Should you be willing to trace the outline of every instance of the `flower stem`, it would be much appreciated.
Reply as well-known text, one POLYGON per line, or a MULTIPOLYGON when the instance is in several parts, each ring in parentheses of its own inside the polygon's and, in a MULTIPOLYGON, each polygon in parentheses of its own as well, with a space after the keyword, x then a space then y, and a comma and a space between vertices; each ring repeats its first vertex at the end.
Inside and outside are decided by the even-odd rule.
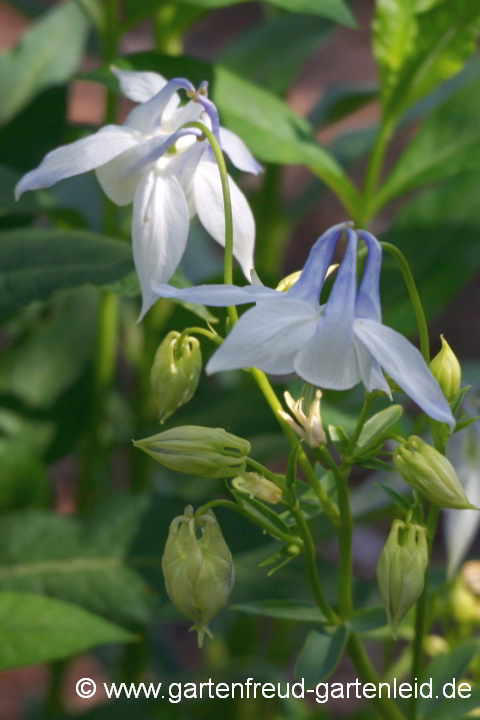
POLYGON ((365 209, 361 224, 367 227, 373 215, 373 203, 377 189, 379 179, 383 168, 386 151, 395 126, 390 122, 386 123, 383 119, 382 124, 378 133, 372 155, 369 162, 365 181, 363 197, 363 205, 365 209))
POLYGON ((428 328, 423 308, 414 279, 407 261, 402 252, 395 246, 387 242, 380 242, 382 248, 391 254, 396 261, 403 275, 415 314, 420 338, 420 345, 422 354, 426 363, 429 364, 430 358, 428 328))
MULTIPOLYGON (((192 122, 185 125, 185 127, 195 127, 200 129, 209 142, 214 153, 219 170, 221 182, 224 204, 225 226, 224 276, 224 284, 233 284, 233 219, 232 206, 229 186, 228 173, 224 157, 221 149, 214 135, 203 123, 197 122, 192 122)), ((228 312, 231 324, 234 325, 238 319, 236 308, 230 305, 228 312)))

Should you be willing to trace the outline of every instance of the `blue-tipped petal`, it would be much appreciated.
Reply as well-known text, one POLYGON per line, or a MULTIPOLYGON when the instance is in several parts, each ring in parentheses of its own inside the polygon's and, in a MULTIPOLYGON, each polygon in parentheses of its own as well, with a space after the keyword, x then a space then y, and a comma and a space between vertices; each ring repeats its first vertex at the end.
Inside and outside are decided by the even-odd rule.
POLYGON ((321 291, 323 287, 325 277, 332 260, 336 245, 341 236, 349 227, 352 223, 342 223, 331 228, 322 235, 315 243, 311 249, 305 265, 299 279, 288 292, 289 296, 307 301, 314 307, 318 307, 320 298, 321 291))
POLYGON ((360 230, 357 234, 359 239, 364 240, 368 248, 368 256, 363 277, 357 295, 355 310, 355 317, 366 318, 380 322, 382 318, 380 298, 380 273, 382 261, 382 249, 380 244, 376 238, 370 233, 360 230))
POLYGON ((272 374, 288 374, 293 372, 295 356, 299 349, 307 343, 315 332, 318 315, 307 303, 298 300, 284 301, 265 301, 243 314, 222 345, 214 354, 206 367, 206 372, 210 374, 221 371, 255 367, 272 374))
POLYGON ((152 288, 157 296, 199 304, 204 304, 213 307, 223 307, 253 303, 261 301, 286 300, 285 295, 270 288, 258 285, 249 285, 242 287, 221 284, 203 285, 182 289, 178 289, 170 285, 153 282, 152 288))
POLYGON ((427 415, 441 422, 448 424, 452 430, 455 426, 455 421, 448 403, 439 385, 430 371, 418 349, 413 346, 407 339, 394 330, 372 320, 364 318, 355 319, 354 326, 355 335, 366 347, 374 358, 405 392, 427 415))
POLYGON ((154 97, 138 106, 133 109, 129 114, 124 125, 131 127, 148 134, 155 130, 168 104, 176 92, 181 89, 194 93, 195 89, 191 82, 184 78, 174 78, 167 83, 154 97))

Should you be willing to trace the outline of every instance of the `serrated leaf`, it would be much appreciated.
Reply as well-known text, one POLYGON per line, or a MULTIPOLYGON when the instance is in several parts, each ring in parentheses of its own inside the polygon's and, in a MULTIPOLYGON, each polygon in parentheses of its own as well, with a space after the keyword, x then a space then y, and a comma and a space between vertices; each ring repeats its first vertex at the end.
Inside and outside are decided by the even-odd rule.
POLYGON ((93 647, 106 644, 131 642, 137 639, 135 635, 73 604, 56 599, 27 593, 0 592, 0 670, 36 664, 68 657, 85 651, 93 647))
POLYGON ((0 233, 0 320, 5 319, 21 306, 36 300, 46 300, 54 291, 90 284, 102 287, 124 278, 133 268, 133 261, 130 247, 125 243, 86 231, 45 230, 26 228, 0 233))
POLYGON ((348 630, 346 626, 342 625, 335 628, 325 628, 321 631, 313 630, 308 635, 295 665, 295 677, 299 679, 304 678, 306 687, 311 687, 328 679, 334 672, 343 654, 348 637, 348 630))
POLYGON ((0 518, 0 591, 33 592, 75 603, 94 613, 122 622, 128 621, 145 622, 150 618, 153 598, 147 585, 125 560, 125 556, 147 507, 147 498, 141 496, 137 498, 120 498, 106 507, 99 507, 96 515, 87 521, 40 511, 24 511, 0 518))
POLYGON ((75 1, 71 0, 60 4, 46 12, 26 31, 18 45, 13 50, 0 54, 0 95, 2 99, 0 106, 0 124, 7 122, 43 89, 55 85, 62 84, 72 77, 82 57, 90 23, 85 13, 75 1))
POLYGON ((366 422, 359 437, 354 455, 355 456, 359 455, 368 450, 369 446, 377 442, 385 432, 399 421, 403 414, 403 407, 400 405, 391 405, 391 406, 377 413, 366 422))
POLYGON ((302 601, 281 599, 282 600, 263 600, 235 605, 230 609, 243 613, 277 619, 320 624, 326 624, 327 620, 318 607, 311 603, 302 601))

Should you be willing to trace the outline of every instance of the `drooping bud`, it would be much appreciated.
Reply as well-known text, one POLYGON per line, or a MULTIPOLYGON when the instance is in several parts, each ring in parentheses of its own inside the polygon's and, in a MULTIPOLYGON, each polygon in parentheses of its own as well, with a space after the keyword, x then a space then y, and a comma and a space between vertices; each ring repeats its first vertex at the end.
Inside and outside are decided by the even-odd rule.
POLYGON ((192 398, 198 386, 202 368, 202 356, 199 341, 193 337, 183 337, 179 345, 180 332, 171 331, 164 339, 158 348, 155 357, 150 376, 152 389, 158 406, 160 423, 162 424, 179 408, 192 398))
POLYGON ((295 420, 287 413, 283 411, 277 411, 281 418, 290 425, 299 437, 306 441, 310 447, 314 448, 326 443, 326 435, 322 425, 320 410, 320 400, 323 394, 317 389, 315 398, 311 404, 306 416, 303 407, 304 401, 303 397, 296 401, 292 397, 289 392, 284 393, 285 400, 295 420))
POLYGON ((433 359, 430 364, 430 370, 438 382, 448 400, 453 400, 460 390, 461 378, 461 367, 455 355, 442 335, 441 336, 442 347, 440 351, 433 359))
POLYGON ((227 432, 221 428, 211 428, 196 426, 185 426, 171 429, 142 440, 134 441, 134 445, 144 451, 154 459, 169 469, 184 473, 203 477, 218 478, 233 477, 239 468, 244 469, 246 456, 250 453, 251 447, 249 442, 227 432))
POLYGON ((387 541, 381 553, 377 567, 377 578, 380 592, 392 630, 395 633, 398 626, 409 610, 418 600, 423 591, 425 571, 428 565, 428 549, 425 529, 421 526, 397 520, 393 524, 387 541))
POLYGON ((404 445, 397 446, 393 458, 396 467, 408 484, 422 493, 432 503, 441 507, 459 509, 469 509, 474 507, 470 503, 450 461, 433 447, 416 436, 411 436, 404 445))
POLYGON ((232 483, 237 490, 249 493, 250 497, 255 497, 265 502, 272 504, 277 504, 281 502, 283 498, 283 490, 273 482, 259 474, 260 473, 240 471, 240 476, 234 479, 232 483))
POLYGON ((167 594, 175 606, 194 623, 192 629, 198 632, 198 643, 201 648, 205 634, 211 635, 207 625, 226 604, 234 583, 234 568, 231 553, 224 539, 219 525, 212 510, 197 518, 194 517, 193 507, 187 506, 183 515, 176 518, 171 523, 163 557, 162 564, 167 594))

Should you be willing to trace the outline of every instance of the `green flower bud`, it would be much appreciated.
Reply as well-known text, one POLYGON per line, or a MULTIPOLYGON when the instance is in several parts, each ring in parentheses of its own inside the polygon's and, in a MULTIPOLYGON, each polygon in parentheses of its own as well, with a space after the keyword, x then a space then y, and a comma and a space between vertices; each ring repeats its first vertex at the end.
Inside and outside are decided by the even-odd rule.
POLYGON ((203 477, 218 478, 232 477, 239 467, 244 470, 246 456, 250 453, 251 447, 249 442, 233 435, 220 428, 211 428, 195 426, 184 426, 171 429, 142 440, 134 441, 134 445, 144 451, 154 459, 169 469, 184 473, 203 477))
MULTIPOLYGON (((285 292, 291 289, 301 276, 302 271, 297 271, 287 276, 280 281, 276 288, 277 291, 285 292)), ((332 272, 333 273, 339 266, 338 264, 334 264, 329 267, 325 276, 326 280, 332 272)))
POLYGON ((441 336, 442 348, 438 354, 433 359, 430 364, 430 369, 432 373, 437 380, 445 395, 448 400, 453 400, 460 390, 461 376, 461 367, 455 355, 442 335, 441 336))
POLYGON ((469 581, 469 571, 465 569, 468 564, 464 565, 460 574, 456 580, 450 595, 450 602, 453 615, 457 622, 461 624, 480 623, 480 593, 477 594, 475 586, 472 587, 469 581))
POLYGON ((443 637, 438 635, 433 634, 425 637, 423 642, 424 652, 431 657, 435 657, 441 654, 449 653, 451 649, 449 643, 443 637))
POLYGON ((199 341, 193 337, 184 337, 179 347, 180 333, 172 330, 164 339, 157 350, 150 374, 151 386, 158 406, 160 423, 164 423, 174 412, 192 398, 198 386, 202 368, 202 356, 199 341))
POLYGON ((211 635, 207 625, 226 604, 234 583, 234 568, 231 553, 224 539, 219 525, 214 514, 211 510, 198 518, 194 518, 193 507, 187 506, 183 515, 176 518, 171 523, 163 557, 162 564, 167 594, 175 606, 194 623, 192 629, 198 632, 198 643, 201 648, 205 634, 211 635))
POLYGON ((470 503, 450 461, 430 445, 417 436, 411 436, 405 444, 397 447, 394 453, 393 458, 396 467, 408 484, 419 491, 434 504, 441 507, 459 509, 475 508, 470 503))
POLYGON ((283 492, 281 488, 274 483, 258 473, 252 472, 241 472, 241 475, 233 480, 234 487, 241 492, 248 492, 250 496, 271 504, 277 504, 281 502, 283 498, 283 492))
POLYGON ((377 578, 380 592, 392 630, 395 633, 398 626, 409 610, 418 600, 423 591, 425 571, 428 565, 428 549, 425 528, 396 519, 393 524, 387 541, 380 556, 377 567, 377 578))

